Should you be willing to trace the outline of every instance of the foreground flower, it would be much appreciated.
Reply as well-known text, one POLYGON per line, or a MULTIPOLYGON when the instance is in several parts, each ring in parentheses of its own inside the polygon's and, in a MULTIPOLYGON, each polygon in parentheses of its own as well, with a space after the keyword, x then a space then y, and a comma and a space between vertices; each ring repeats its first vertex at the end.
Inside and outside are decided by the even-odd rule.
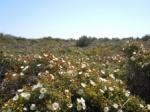
POLYGON ((39 95, 39 99, 42 99, 44 97, 44 93, 42 93, 39 95))
POLYGON ((96 86, 96 83, 92 80, 90 80, 91 85, 96 86))
POLYGON ((19 74, 22 76, 25 74, 22 72, 19 74))
POLYGON ((81 66, 82 69, 86 68, 86 64, 83 63, 81 66))
POLYGON ((108 107, 104 107, 104 112, 109 112, 109 108, 108 107))
POLYGON ((40 91, 40 93, 45 93, 46 91, 46 89, 45 88, 41 88, 40 91))
POLYGON ((28 69, 29 67, 30 66, 26 66, 23 70, 24 71, 28 69))
POLYGON ((73 104, 68 104, 68 108, 72 108, 73 106, 73 104))
POLYGON ((22 109, 25 111, 29 110, 25 107, 22 109))
POLYGON ((86 86, 86 84, 85 83, 81 83, 81 86, 85 88, 86 86))
POLYGON ((32 90, 33 91, 39 87, 42 87, 42 84, 38 82, 38 84, 37 85, 33 85, 32 90))
POLYGON ((114 103, 113 106, 113 107, 117 109, 118 108, 118 104, 114 103))
POLYGON ((15 73, 11 75, 13 76, 14 77, 18 74, 15 73))
POLYGON ((102 69, 101 72, 102 74, 106 74, 105 73, 102 69))
POLYGON ((80 111, 81 111, 82 107, 82 105, 80 104, 77 105, 77 110, 80 111))
POLYGON ((104 93, 104 90, 100 89, 101 92, 104 93))
POLYGON ((130 93, 130 91, 126 90, 125 92, 125 96, 128 97, 129 97, 130 93))
POLYGON ((30 108, 31 110, 35 110, 36 106, 35 104, 31 104, 30 108))
POLYGON ((67 89, 66 88, 65 93, 68 93, 70 91, 67 89))
POLYGON ((103 82, 107 82, 107 80, 103 78, 99 77, 99 80, 103 82))
POLYGON ((142 104, 139 105, 141 106, 139 107, 144 108, 144 105, 142 104))
POLYGON ((115 79, 114 74, 110 74, 109 76, 113 79, 115 79))
POLYGON ((52 105, 53 110, 57 110, 59 108, 59 104, 56 102, 55 101, 52 105))
MULTIPOLYGON (((86 109, 85 101, 81 96, 81 99, 77 98, 77 104, 80 105, 81 105, 82 108, 85 109, 86 109)), ((79 106, 79 107, 80 107, 80 106, 79 106)))
POLYGON ((130 60, 135 61, 135 58, 133 57, 130 58, 132 59, 130 60))
POLYGON ((149 111, 150 109, 150 104, 147 104, 147 107, 149 111))
POLYGON ((109 87, 109 90, 112 91, 115 89, 113 87, 109 87))
POLYGON ((123 112, 123 110, 119 109, 118 112, 123 112))
POLYGON ((8 109, 7 112, 12 112, 12 110, 10 109, 8 109))
POLYGON ((84 93, 83 89, 79 89, 78 94, 82 95, 84 93))
POLYGON ((15 101, 19 99, 19 97, 16 93, 16 96, 13 97, 14 102, 15 101))
POLYGON ((23 92, 25 90, 23 89, 20 89, 16 91, 20 92, 23 92))
POLYGON ((25 98, 27 100, 31 99, 30 98, 30 94, 28 93, 23 92, 22 94, 21 92, 21 97, 25 98))

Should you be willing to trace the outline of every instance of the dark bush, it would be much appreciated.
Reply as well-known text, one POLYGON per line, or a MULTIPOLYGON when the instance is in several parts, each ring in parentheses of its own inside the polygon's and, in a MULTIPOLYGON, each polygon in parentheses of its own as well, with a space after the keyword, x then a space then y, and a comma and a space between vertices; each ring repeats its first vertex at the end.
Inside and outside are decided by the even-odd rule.
POLYGON ((80 37, 76 44, 78 47, 84 47, 88 46, 92 43, 92 39, 87 37, 88 36, 84 36, 80 37))
POLYGON ((139 42, 133 41, 131 41, 126 44, 125 52, 128 57, 127 74, 127 83, 128 87, 132 94, 138 95, 139 96, 144 99, 148 103, 150 103, 150 94, 149 96, 150 90, 150 59, 150 51, 146 50, 145 49, 143 45, 139 42))

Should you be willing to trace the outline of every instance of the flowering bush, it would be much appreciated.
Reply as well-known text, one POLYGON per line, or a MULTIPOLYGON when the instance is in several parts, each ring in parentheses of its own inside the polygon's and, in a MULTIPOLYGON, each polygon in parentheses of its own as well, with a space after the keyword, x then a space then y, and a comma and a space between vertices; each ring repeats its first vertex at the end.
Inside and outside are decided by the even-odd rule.
POLYGON ((7 73, 4 84, 7 83, 6 87, 13 88, 16 86, 15 92, 10 97, 4 96, 10 100, 4 102, 1 108, 1 112, 22 111, 37 111, 42 112, 59 111, 66 112, 64 111, 71 112, 82 111, 93 112, 97 111, 102 112, 120 112, 125 111, 125 112, 129 111, 136 112, 134 111, 146 112, 150 110, 150 105, 146 105, 144 101, 137 97, 131 95, 129 90, 127 90, 124 81, 120 80, 120 75, 124 76, 123 75, 120 69, 124 60, 120 56, 106 57, 102 59, 102 57, 96 56, 88 57, 82 54, 80 55, 68 55, 63 54, 60 58, 55 57, 55 56, 47 51, 48 52, 43 52, 33 55, 17 58, 18 62, 15 66, 14 69, 7 73), (111 69, 109 68, 114 65, 114 61, 119 64, 111 69), (35 76, 34 79, 30 80, 31 76, 35 76), (13 84, 12 81, 16 81, 13 84), (9 85, 12 84, 13 86, 9 85))
POLYGON ((127 83, 129 87, 129 88, 133 94, 139 95, 140 97, 144 99, 149 103, 150 101, 150 94, 149 96, 150 88, 149 90, 150 84, 150 51, 149 49, 145 49, 144 45, 140 42, 136 41, 127 41, 126 43, 125 50, 124 48, 125 53, 128 57, 127 78, 127 83))

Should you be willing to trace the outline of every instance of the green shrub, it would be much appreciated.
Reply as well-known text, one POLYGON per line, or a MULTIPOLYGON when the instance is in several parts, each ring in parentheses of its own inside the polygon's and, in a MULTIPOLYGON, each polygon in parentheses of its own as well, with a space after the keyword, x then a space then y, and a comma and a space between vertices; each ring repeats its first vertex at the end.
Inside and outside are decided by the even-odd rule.
POLYGON ((90 37, 89 39, 87 36, 84 36, 80 37, 76 44, 78 47, 85 47, 90 45, 92 41, 90 37))
POLYGON ((147 103, 150 103, 150 94, 149 96, 150 91, 149 86, 150 88, 150 51, 145 49, 143 44, 139 42, 135 41, 128 41, 126 44, 125 50, 125 54, 126 54, 128 58, 127 75, 127 84, 129 87, 130 91, 134 94, 139 95, 139 96, 147 101, 147 103))

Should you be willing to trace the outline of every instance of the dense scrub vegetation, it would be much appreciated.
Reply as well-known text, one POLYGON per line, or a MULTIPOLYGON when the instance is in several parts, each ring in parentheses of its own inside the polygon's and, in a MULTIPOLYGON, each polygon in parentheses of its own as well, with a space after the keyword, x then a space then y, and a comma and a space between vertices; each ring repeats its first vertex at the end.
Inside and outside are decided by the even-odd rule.
POLYGON ((91 38, 84 36, 75 41, 74 39, 64 40, 50 37, 46 37, 41 39, 28 39, 15 37, 15 36, 0 34, 0 98, 0 111, 7 112, 21 111, 22 112, 26 111, 28 112, 32 111, 47 112, 53 111, 68 112, 84 111, 89 112, 146 112, 150 111, 150 94, 149 96, 150 88, 150 40, 136 39, 130 38, 121 40, 116 38, 111 39, 105 38, 101 39, 91 38))

